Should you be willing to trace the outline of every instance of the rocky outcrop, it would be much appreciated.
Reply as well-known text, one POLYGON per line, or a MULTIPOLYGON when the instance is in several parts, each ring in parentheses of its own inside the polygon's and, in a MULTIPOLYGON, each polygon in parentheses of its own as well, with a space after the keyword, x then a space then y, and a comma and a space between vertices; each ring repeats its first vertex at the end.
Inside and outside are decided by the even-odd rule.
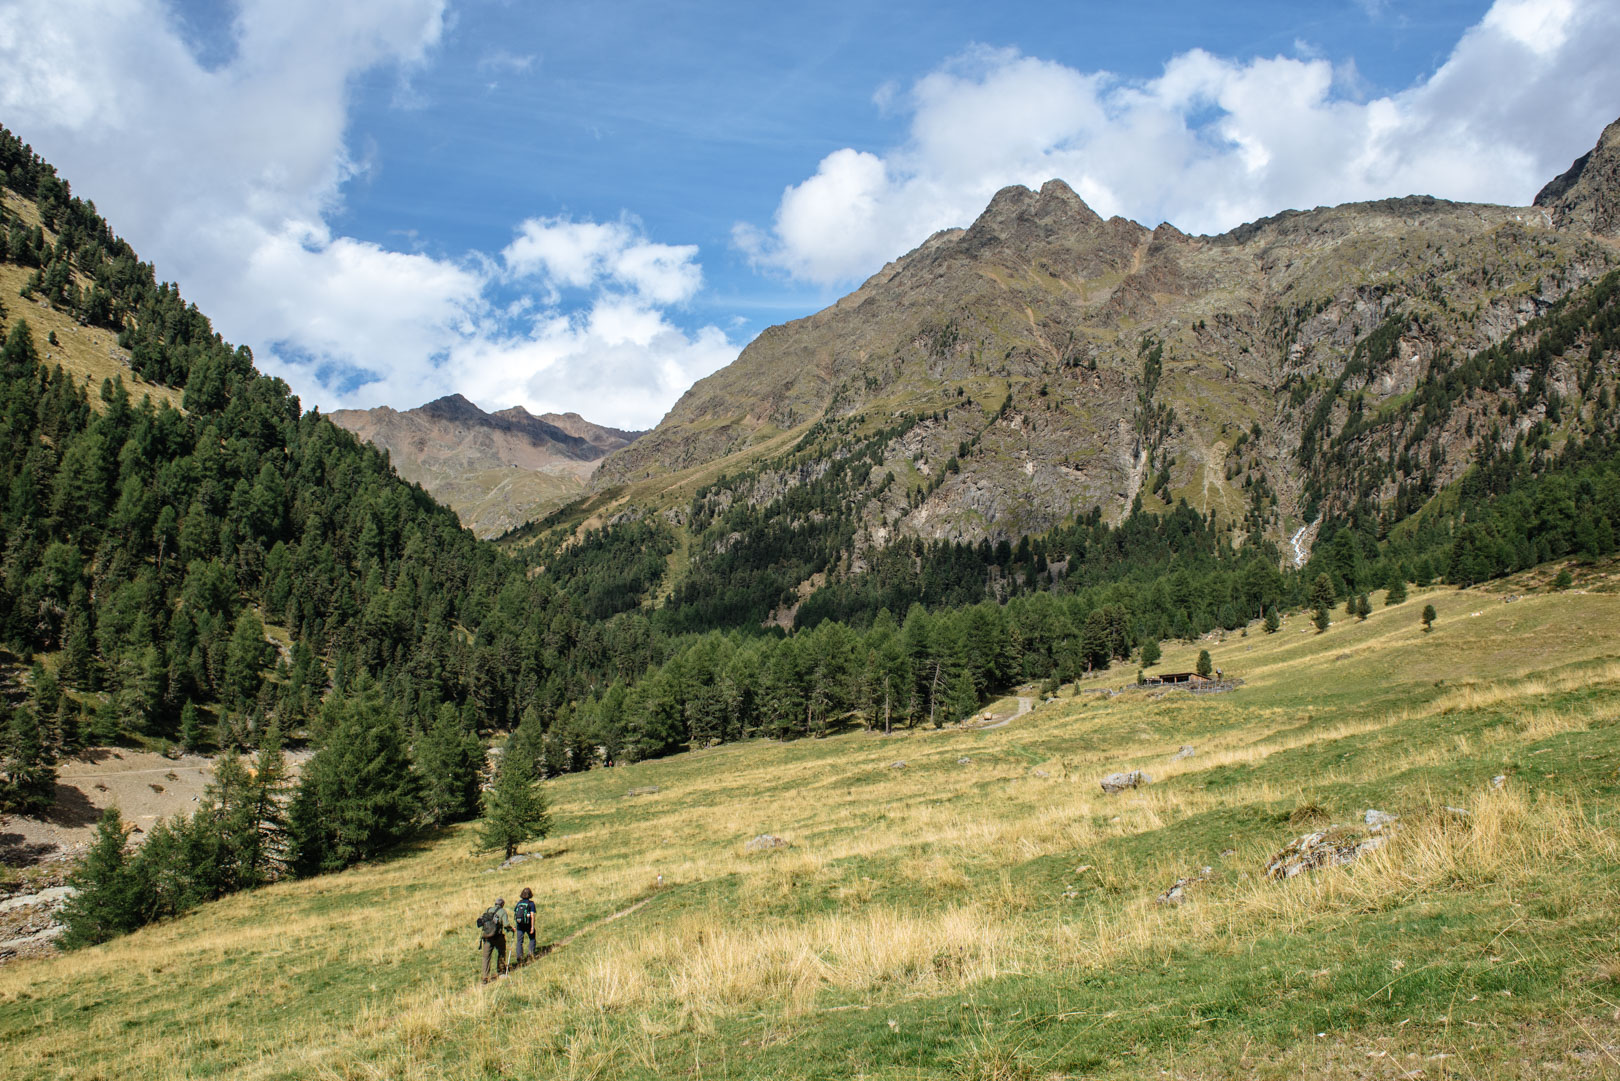
POLYGON ((1325 867, 1352 863, 1364 855, 1385 845, 1396 826, 1396 816, 1375 810, 1368 810, 1364 816, 1364 828, 1340 825, 1334 825, 1300 836, 1280 850, 1266 865, 1265 873, 1268 878, 1282 880, 1325 867))
POLYGON ((1555 227, 1609 237, 1620 237, 1620 119, 1606 128, 1595 148, 1574 161, 1570 169, 1547 184, 1535 197, 1534 205, 1547 209, 1555 227))
POLYGON ((329 416, 334 422, 389 453, 397 472, 453 508, 469 528, 483 537, 498 535, 578 496, 603 457, 632 443, 640 434, 594 424, 574 413, 534 416, 519 406, 489 414, 457 393, 404 412, 385 407, 368 410, 338 410, 329 416))

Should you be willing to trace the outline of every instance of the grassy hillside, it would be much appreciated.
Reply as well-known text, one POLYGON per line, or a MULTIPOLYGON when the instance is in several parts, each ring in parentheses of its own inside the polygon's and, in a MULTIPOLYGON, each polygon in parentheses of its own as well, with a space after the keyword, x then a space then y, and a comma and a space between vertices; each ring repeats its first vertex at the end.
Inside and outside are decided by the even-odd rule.
MULTIPOLYGON (((0 1075, 43 1077, 761 1077, 982 1078, 1111 1077, 1600 1077, 1620 1068, 1620 947, 1612 917, 1620 898, 1620 841, 1613 830, 1620 738, 1620 595, 1432 591, 1317 635, 1296 615, 1274 636, 1251 631, 1208 646, 1216 665, 1248 682, 1225 696, 1084 693, 1125 681, 1114 672, 995 728, 736 745, 549 782, 557 825, 543 861, 493 873, 459 827, 372 866, 232 897, 88 951, 0 969, 0 1075), (476 987, 473 918, 498 893, 512 898, 524 883, 536 887, 547 936, 581 935, 549 957, 488 988, 476 987), (1358 823, 1368 807, 1402 816, 1388 844, 1351 865, 1273 883, 1261 869, 1287 840, 1330 823, 1358 823), (1105 797, 1096 782, 1104 773, 1139 767, 1155 781, 1136 793, 1105 797), (1182 906, 1154 903, 1167 886, 1210 868, 1182 906), (768 831, 790 846, 749 853, 744 842, 768 831), (1424 603, 1439 611, 1431 635, 1418 627, 1424 603)), ((1167 646, 1162 670, 1191 669, 1197 647, 1167 646)))

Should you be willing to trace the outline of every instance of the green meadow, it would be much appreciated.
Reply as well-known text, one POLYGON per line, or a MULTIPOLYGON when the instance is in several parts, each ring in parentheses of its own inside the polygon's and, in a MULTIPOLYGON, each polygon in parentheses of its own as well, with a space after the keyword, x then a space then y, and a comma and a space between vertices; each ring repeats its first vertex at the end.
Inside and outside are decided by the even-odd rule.
POLYGON ((1255 624, 1218 642, 1167 644, 1158 671, 1190 670, 1201 647, 1242 687, 1218 696, 1136 689, 1124 666, 1065 688, 1018 717, 1016 696, 988 707, 1003 726, 734 745, 548 781, 555 826, 536 859, 505 870, 474 850, 471 825, 428 837, 373 865, 235 896, 95 948, 0 968, 0 1075, 23 1078, 1099 1078, 1596 1078, 1620 1073, 1620 594, 1532 592, 1510 603, 1514 583, 1491 590, 1422 590, 1360 622, 1339 612, 1325 634, 1296 613, 1272 636, 1255 624), (532 885, 553 952, 487 987, 478 983, 475 916, 499 894, 511 900, 532 885), (1372 808, 1399 817, 1385 844, 1350 862, 1275 882, 1264 874, 1269 857, 1301 834, 1339 824, 1353 835, 1372 808), (1097 781, 1117 770, 1145 770, 1150 785, 1108 796, 1097 781), (1192 879, 1179 905, 1158 900, 1179 879, 1192 879), (1431 634, 1418 621, 1425 603, 1439 613, 1431 634), (786 844, 751 851, 761 833, 786 844))

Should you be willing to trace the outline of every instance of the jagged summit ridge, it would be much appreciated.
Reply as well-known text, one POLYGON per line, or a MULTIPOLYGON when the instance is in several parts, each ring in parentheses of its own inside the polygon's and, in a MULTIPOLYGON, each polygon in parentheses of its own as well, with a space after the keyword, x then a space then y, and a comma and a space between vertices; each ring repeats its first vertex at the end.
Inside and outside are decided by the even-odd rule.
POLYGON ((1536 196, 1533 205, 1548 209, 1557 228, 1584 230, 1605 237, 1620 237, 1620 119, 1606 127, 1594 149, 1576 159, 1571 168, 1548 183, 1536 196))
POLYGON ((419 484, 456 510, 465 524, 483 536, 494 536, 539 515, 577 495, 604 456, 628 445, 641 434, 594 424, 575 413, 534 415, 520 405, 489 413, 458 392, 402 412, 385 406, 370 410, 340 410, 331 414, 332 421, 387 451, 400 475, 419 484))

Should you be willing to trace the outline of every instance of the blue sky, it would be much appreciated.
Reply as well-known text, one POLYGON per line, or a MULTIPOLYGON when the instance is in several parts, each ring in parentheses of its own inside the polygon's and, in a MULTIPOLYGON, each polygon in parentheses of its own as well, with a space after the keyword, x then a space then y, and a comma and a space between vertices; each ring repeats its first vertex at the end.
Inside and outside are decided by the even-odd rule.
POLYGON ((727 362, 765 326, 817 310, 940 227, 967 224, 999 186, 1063 176, 1099 211, 1212 232, 1285 208, 1413 192, 1522 204, 1620 115, 1620 14, 1611 0, 1254 3, 746 4, 254 0, 65 0, 0 5, 0 121, 34 143, 160 270, 311 404, 408 407, 455 390, 490 408, 572 409, 604 422, 647 427, 697 378, 727 362))

